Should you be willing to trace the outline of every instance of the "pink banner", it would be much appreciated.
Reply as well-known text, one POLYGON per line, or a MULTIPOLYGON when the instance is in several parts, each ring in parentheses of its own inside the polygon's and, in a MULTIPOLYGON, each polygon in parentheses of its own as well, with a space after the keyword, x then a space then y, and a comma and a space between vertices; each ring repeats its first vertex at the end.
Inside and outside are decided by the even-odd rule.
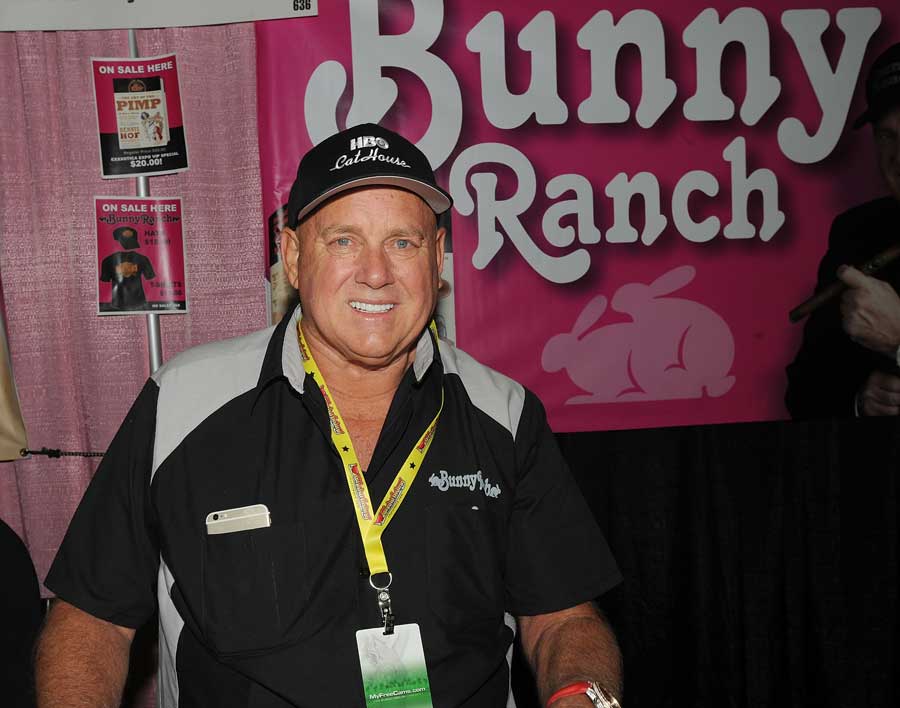
POLYGON ((721 4, 648 2, 638 10, 625 3, 555 5, 553 11, 532 0, 509 3, 384 2, 355 0, 323 4, 317 18, 258 23, 259 109, 264 208, 273 241, 300 154, 340 128, 371 120, 416 140, 453 196, 452 231, 457 343, 473 356, 533 389, 545 403, 555 431, 571 431, 761 420, 784 417, 785 369, 799 345, 800 326, 789 324, 787 312, 811 292, 831 221, 841 210, 881 194, 870 131, 849 129, 863 108, 862 79, 874 56, 900 37, 900 7, 884 0, 863 5, 827 1, 814 10, 800 3, 762 2, 755 9, 721 4))

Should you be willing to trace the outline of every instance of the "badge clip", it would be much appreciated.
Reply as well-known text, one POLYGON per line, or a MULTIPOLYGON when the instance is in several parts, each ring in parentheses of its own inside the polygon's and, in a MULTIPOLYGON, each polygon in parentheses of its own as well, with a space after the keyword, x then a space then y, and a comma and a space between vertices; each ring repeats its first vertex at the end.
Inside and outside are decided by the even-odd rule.
POLYGON ((385 572, 388 577, 387 582, 383 586, 377 585, 373 580, 373 576, 370 575, 369 580, 370 584, 376 593, 380 615, 381 615, 384 629, 384 635, 390 635, 394 633, 394 616, 392 611, 391 598, 388 590, 392 581, 392 576, 390 572, 385 572))

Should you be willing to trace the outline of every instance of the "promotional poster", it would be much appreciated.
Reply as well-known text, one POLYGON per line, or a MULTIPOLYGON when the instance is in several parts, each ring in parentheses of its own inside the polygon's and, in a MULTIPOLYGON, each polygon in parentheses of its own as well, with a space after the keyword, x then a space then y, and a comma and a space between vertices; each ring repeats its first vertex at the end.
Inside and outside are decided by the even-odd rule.
POLYGON ((188 311, 181 198, 95 197, 98 265, 98 315, 184 313, 188 311))
MULTIPOLYGON (((798 350, 803 325, 789 322, 788 312, 812 293, 832 221, 841 211, 884 195, 870 127, 852 128, 865 106, 863 83, 874 58, 900 37, 900 7, 894 2, 856 3, 828 0, 812 8, 797 2, 760 2, 749 8, 703 1, 548 5, 528 0, 514 4, 350 1, 321 5, 315 21, 285 20, 257 24, 259 123, 264 215, 277 221, 303 152, 343 127, 372 121, 402 133, 421 148, 452 195, 453 285, 457 344, 482 362, 519 381, 540 395, 555 431, 578 431, 785 419, 786 368, 798 350)), ((378 159, 365 147, 357 159, 378 159)))
POLYGON ((103 178, 114 178, 157 175, 187 170, 188 162, 179 88, 176 55, 170 55, 129 59, 92 58, 92 64, 99 133, 102 174, 103 178))

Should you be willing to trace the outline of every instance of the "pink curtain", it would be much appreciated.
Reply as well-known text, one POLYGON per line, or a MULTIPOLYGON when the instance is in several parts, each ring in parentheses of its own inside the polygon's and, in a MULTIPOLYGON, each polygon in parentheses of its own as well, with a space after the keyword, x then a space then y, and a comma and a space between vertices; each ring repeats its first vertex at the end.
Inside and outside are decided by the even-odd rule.
MULTIPOLYGON (((3 84, 0 119, 0 274, 5 302, 12 365, 31 447, 104 451, 149 372, 144 316, 101 317, 96 316, 96 249, 92 215, 94 195, 133 195, 134 180, 104 180, 99 177, 99 154, 89 57, 128 57, 126 31, 0 33, 0 70, 3 84)), ((266 300, 262 275, 264 263, 256 111, 255 38, 252 24, 144 31, 137 33, 142 56, 177 52, 191 169, 179 175, 149 178, 151 195, 183 196, 190 314, 161 316, 164 359, 197 343, 242 334, 266 325, 266 300)), ((77 503, 97 466, 95 460, 35 458, 0 464, 0 516, 21 535, 30 550, 40 579, 44 578, 77 503)))

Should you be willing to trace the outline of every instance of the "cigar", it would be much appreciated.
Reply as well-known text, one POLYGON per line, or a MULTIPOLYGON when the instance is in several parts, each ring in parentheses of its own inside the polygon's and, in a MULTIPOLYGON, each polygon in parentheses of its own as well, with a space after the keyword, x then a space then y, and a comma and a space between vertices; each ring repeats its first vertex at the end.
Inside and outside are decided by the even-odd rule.
MULTIPOLYGON (((845 290, 847 286, 842 282, 838 280, 812 296, 790 311, 789 318, 792 323, 798 322, 845 290)), ((872 275, 900 257, 900 243, 890 247, 881 252, 858 268, 862 272, 866 275, 872 275)))

